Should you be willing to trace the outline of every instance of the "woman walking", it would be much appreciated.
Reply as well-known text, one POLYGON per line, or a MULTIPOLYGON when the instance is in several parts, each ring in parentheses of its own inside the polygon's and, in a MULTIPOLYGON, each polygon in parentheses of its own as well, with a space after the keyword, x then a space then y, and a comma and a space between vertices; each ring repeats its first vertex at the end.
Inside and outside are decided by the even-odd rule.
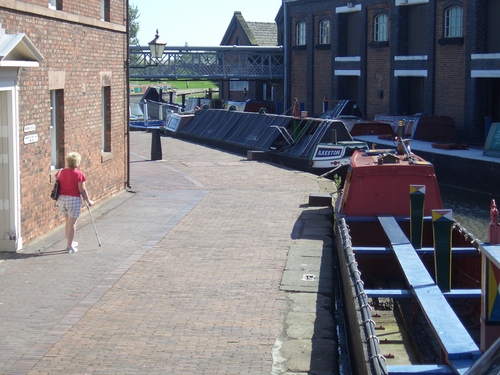
POLYGON ((66 250, 70 253, 74 253, 78 251, 77 247, 77 243, 73 241, 76 230, 76 223, 81 211, 82 197, 90 207, 94 202, 89 199, 86 189, 85 184, 86 179, 83 173, 79 169, 81 157, 77 152, 70 152, 66 158, 67 167, 62 169, 56 173, 56 177, 59 181, 60 185, 60 193, 56 204, 65 216, 65 230, 67 242, 67 246, 66 250))

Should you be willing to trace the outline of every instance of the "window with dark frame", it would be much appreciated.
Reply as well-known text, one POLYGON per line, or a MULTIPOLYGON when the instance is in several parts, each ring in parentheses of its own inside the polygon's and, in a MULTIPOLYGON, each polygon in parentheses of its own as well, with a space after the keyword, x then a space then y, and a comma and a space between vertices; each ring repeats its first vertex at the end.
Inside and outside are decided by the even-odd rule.
POLYGON ((376 42, 384 42, 388 41, 388 17, 386 13, 381 13, 377 15, 376 15, 374 19, 374 31, 373 40, 376 42))
POLYGON ((110 21, 110 0, 101 0, 101 4, 100 15, 101 20, 108 22, 110 21))
POLYGON ((319 44, 323 45, 330 44, 330 21, 327 19, 325 19, 319 22, 319 44))
POLYGON ((65 153, 64 146, 64 90, 59 89, 57 90, 51 90, 50 92, 51 108, 50 106, 51 114, 51 128, 50 126, 51 134, 50 138, 51 146, 51 165, 53 169, 58 169, 64 167, 64 157, 65 153))
POLYGON ((111 152, 111 91, 111 86, 103 86, 102 89, 102 152, 111 152))
POLYGON ((50 9, 57 10, 62 10, 62 4, 63 0, 49 0, 48 2, 48 6, 50 9))
POLYGON ((301 21, 297 23, 296 28, 296 45, 300 46, 304 46, 306 43, 306 23, 303 21, 301 21))
POLYGON ((463 10, 461 6, 451 6, 445 10, 444 29, 444 38, 454 38, 463 36, 462 26, 463 18, 463 10))

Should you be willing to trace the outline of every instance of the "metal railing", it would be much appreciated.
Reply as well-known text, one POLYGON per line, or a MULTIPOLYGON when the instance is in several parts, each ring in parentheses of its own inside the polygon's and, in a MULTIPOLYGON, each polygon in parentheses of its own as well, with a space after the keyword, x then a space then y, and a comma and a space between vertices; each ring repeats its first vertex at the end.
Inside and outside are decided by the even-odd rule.
POLYGON ((131 46, 129 70, 131 79, 170 80, 195 79, 218 80, 284 80, 284 56, 282 47, 221 46, 217 47, 166 47, 161 59, 153 59, 148 46, 131 46))

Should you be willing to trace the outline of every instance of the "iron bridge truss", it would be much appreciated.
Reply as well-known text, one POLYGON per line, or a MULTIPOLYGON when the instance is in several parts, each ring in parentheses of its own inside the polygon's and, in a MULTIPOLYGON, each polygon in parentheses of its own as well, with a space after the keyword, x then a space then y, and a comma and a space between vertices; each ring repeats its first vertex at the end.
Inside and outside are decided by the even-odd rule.
POLYGON ((214 80, 284 80, 284 56, 282 47, 221 46, 217 47, 166 47, 161 58, 153 59, 148 46, 131 46, 129 72, 131 79, 157 80, 214 80))

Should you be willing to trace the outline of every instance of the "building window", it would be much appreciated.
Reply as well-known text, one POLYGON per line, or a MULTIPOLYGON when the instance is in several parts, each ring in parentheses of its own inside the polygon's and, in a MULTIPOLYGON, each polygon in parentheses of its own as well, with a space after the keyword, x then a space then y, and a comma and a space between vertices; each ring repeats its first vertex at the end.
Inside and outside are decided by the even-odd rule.
POLYGON ((103 86, 102 89, 102 152, 111 152, 111 86, 103 86))
POLYGON ((444 34, 445 38, 462 37, 462 7, 458 6, 453 6, 445 9, 445 25, 444 34))
POLYGON ((100 13, 100 18, 101 20, 109 22, 110 20, 110 0, 101 0, 100 13))
POLYGON ((247 81, 239 81, 231 80, 230 83, 230 91, 242 91, 247 90, 248 92, 249 86, 249 82, 247 81))
POLYGON ((322 20, 319 25, 319 44, 330 44, 330 21, 328 20, 322 20))
POLYGON ((377 15, 374 19, 374 39, 372 39, 376 42, 383 42, 388 41, 388 18, 387 14, 383 13, 377 15))
POLYGON ((305 45, 306 43, 306 23, 302 21, 296 24, 296 45, 301 46, 305 45))
POLYGON ((51 134, 51 163, 52 169, 62 168, 64 165, 64 154, 65 156, 64 147, 64 90, 60 89, 58 90, 50 90, 51 108, 51 128, 50 126, 51 134))
POLYGON ((62 10, 62 0, 49 0, 48 2, 48 6, 50 9, 57 10, 62 10))

